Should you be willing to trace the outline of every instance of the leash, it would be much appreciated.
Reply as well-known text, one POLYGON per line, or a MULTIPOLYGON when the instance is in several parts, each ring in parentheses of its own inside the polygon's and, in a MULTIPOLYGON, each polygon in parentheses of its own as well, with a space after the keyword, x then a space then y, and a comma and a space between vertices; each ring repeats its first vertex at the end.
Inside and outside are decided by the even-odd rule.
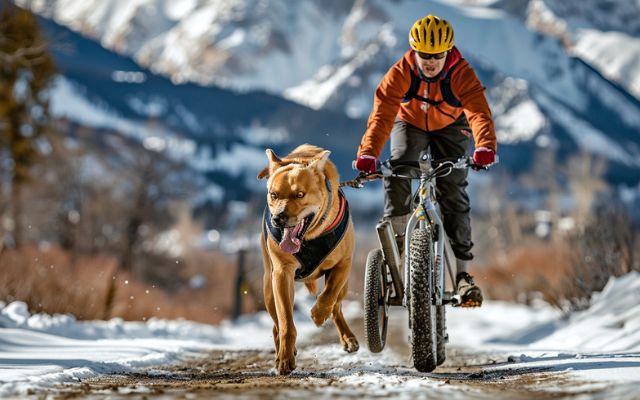
POLYGON ((382 178, 382 174, 374 172, 375 173, 363 174, 358 175, 355 179, 340 182, 339 187, 349 187, 358 189, 364 187, 364 183, 382 178))

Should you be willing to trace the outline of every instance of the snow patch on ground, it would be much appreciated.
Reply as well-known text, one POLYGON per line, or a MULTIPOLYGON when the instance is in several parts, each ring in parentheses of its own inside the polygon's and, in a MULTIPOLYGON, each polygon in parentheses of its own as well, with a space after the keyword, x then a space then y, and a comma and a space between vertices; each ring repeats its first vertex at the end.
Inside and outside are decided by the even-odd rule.
MULTIPOLYGON (((195 356, 208 350, 219 349, 268 349, 273 346, 271 318, 265 312, 243 317, 234 322, 227 321, 218 326, 214 326, 183 320, 162 320, 153 318, 146 322, 126 322, 118 318, 107 321, 82 322, 69 315, 30 314, 24 302, 15 301, 7 305, 0 302, 0 397, 22 395, 34 390, 44 389, 60 383, 73 382, 105 374, 136 372, 146 368, 176 363, 188 356, 195 356)), ((309 317, 309 312, 314 300, 302 290, 296 296, 299 311, 294 315, 299 338, 311 337, 311 331, 317 329, 309 317)), ((353 316, 360 308, 356 305, 357 310, 347 305, 345 314, 353 316)))
MULTIPOLYGON (((170 321, 153 319, 146 322, 125 322, 120 320, 81 322, 69 315, 30 314, 22 301, 9 304, 0 303, 0 396, 17 396, 65 382, 72 382, 105 374, 136 372, 180 361, 183 357, 214 349, 244 350, 249 349, 269 350, 273 345, 271 334, 272 323, 270 317, 264 312, 212 326, 181 320, 170 321)), ((486 302, 480 310, 450 309, 447 315, 451 346, 468 348, 478 352, 510 354, 510 363, 485 368, 485 372, 513 369, 542 369, 566 373, 569 377, 599 388, 615 385, 624 394, 640 382, 640 273, 634 272, 609 281, 603 292, 593 298, 591 308, 564 318, 559 311, 545 304, 537 304, 533 307, 499 302, 486 302)), ((406 367, 408 360, 388 350, 378 354, 369 353, 362 342, 362 350, 353 354, 344 353, 339 346, 312 346, 304 349, 318 359, 331 364, 333 369, 327 373, 338 376, 338 382, 371 388, 370 393, 400 394, 424 388, 456 389, 406 367)), ((316 329, 309 317, 309 310, 315 300, 301 290, 295 295, 298 308, 295 318, 299 339, 309 338, 316 329)), ((344 312, 348 319, 363 315, 359 301, 344 304, 344 312)), ((306 377, 309 373, 298 369, 293 375, 306 377)))

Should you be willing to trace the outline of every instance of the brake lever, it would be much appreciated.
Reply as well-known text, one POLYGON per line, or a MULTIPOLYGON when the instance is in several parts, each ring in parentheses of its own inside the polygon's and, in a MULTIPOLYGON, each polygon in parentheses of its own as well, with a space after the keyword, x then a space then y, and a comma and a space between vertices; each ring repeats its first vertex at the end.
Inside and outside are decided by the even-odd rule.
POLYGON ((485 170, 489 170, 490 168, 491 167, 499 163, 499 157, 497 154, 493 163, 486 165, 482 165, 474 163, 472 158, 471 157, 467 158, 467 162, 466 163, 469 167, 475 171, 485 170))
POLYGON ((368 173, 362 173, 358 176, 358 180, 366 182, 375 180, 380 179, 384 176, 382 172, 380 171, 374 171, 376 172, 368 173))
POLYGON ((468 165, 472 170, 476 171, 487 170, 489 169, 489 166, 488 165, 484 166, 479 164, 472 163, 468 165))
POLYGON ((379 173, 384 177, 388 177, 393 175, 393 169, 391 165, 390 160, 385 160, 381 162, 380 163, 378 170, 379 168, 379 173))

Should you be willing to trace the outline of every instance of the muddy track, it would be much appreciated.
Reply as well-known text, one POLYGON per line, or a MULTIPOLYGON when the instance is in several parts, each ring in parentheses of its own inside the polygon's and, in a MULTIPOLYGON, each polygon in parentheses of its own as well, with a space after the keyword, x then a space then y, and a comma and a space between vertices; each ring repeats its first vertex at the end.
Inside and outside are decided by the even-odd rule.
MULTIPOLYGON (((339 356, 340 360, 327 359, 322 351, 328 347, 338 348, 337 335, 331 324, 326 324, 312 339, 300 342, 296 370, 289 376, 277 376, 273 368, 275 355, 273 351, 214 351, 202 357, 186 359, 181 364, 130 375, 111 375, 57 388, 55 398, 212 398, 300 398, 336 396, 378 398, 427 396, 431 399, 490 399, 570 398, 578 395, 595 394, 585 390, 572 390, 576 382, 567 380, 564 374, 532 368, 514 370, 486 371, 486 367, 493 367, 507 363, 505 355, 475 353, 467 349, 449 349, 447 361, 432 374, 419 373, 412 368, 404 332, 390 330, 388 346, 381 354, 388 352, 396 353, 398 362, 379 364, 379 356, 362 349, 354 355, 339 356), (405 380, 409 385, 402 385, 405 380)), ((351 323, 357 337, 363 340, 362 320, 351 323)))

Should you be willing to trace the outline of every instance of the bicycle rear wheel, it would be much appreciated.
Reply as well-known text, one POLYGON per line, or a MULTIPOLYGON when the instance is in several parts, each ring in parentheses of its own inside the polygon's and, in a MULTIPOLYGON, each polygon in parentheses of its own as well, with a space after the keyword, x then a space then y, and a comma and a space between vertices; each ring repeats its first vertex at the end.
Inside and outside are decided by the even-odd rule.
POLYGON ((375 249, 369 252, 366 263, 365 274, 364 301, 364 313, 365 335, 367 345, 370 351, 374 353, 380 352, 385 347, 388 319, 388 288, 386 276, 386 267, 381 249, 375 249))
POLYGON ((421 372, 431 372, 437 367, 437 359, 436 308, 433 304, 432 298, 433 288, 433 257, 432 253, 433 247, 431 231, 427 229, 417 229, 412 232, 409 251, 410 283, 410 305, 409 309, 411 322, 411 339, 412 355, 415 368, 421 372))

